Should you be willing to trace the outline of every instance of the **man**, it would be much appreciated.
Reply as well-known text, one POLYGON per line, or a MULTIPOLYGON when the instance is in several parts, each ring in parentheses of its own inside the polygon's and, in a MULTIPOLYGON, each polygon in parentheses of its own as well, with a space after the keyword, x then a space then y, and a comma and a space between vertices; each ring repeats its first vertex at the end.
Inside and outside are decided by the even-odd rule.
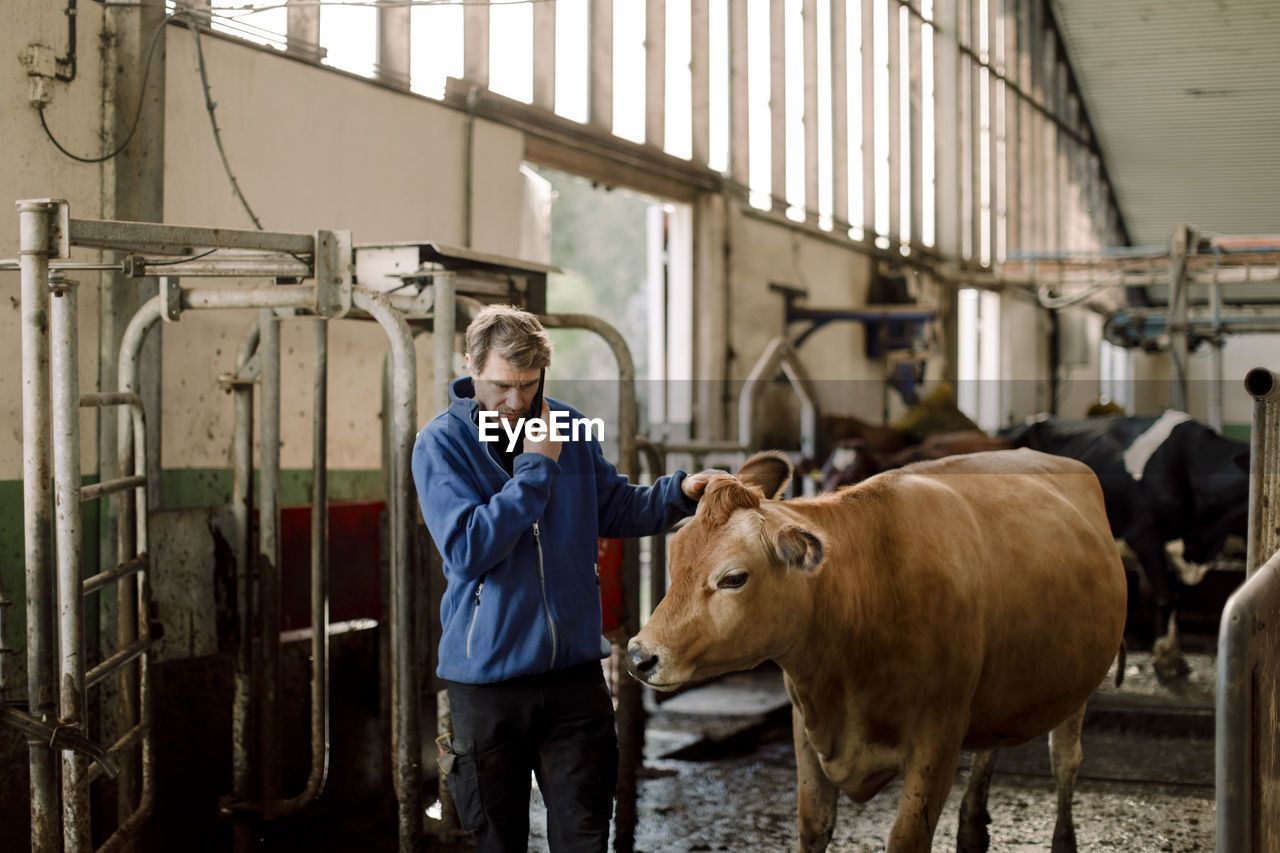
POLYGON ((612 703, 599 661, 610 653, 603 636, 597 559, 597 537, 635 537, 658 533, 694 511, 712 471, 688 477, 682 470, 647 487, 633 486, 604 458, 598 439, 529 428, 532 414, 547 422, 582 418, 571 406, 541 396, 541 382, 552 352, 549 338, 534 315, 509 306, 489 306, 480 311, 466 331, 467 376, 452 382, 450 408, 433 419, 417 436, 411 464, 423 516, 442 557, 447 586, 441 605, 442 628, 437 674, 446 681, 452 718, 450 750, 455 757, 447 778, 463 827, 474 835, 479 851, 527 851, 530 771, 535 775, 546 804, 551 851, 604 851, 607 846, 618 758, 612 703))

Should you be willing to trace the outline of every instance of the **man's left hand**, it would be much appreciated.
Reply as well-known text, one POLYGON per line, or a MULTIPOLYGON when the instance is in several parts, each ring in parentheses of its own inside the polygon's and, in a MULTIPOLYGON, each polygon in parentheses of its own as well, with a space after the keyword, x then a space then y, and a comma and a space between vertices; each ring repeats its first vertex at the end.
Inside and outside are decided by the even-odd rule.
POLYGON ((710 480, 716 476, 724 476, 726 472, 715 469, 706 469, 696 474, 685 477, 681 484, 681 489, 685 496, 692 500, 699 500, 710 480))

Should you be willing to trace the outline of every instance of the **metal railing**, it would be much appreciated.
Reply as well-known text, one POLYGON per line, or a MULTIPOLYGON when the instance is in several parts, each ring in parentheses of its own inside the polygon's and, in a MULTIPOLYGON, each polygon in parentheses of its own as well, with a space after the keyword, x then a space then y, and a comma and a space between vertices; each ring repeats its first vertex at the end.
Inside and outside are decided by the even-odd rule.
POLYGON ((51 772, 52 749, 31 747, 32 850, 92 850, 90 784, 104 774, 116 780, 120 817, 116 830, 101 844, 102 851, 119 851, 150 813, 155 792, 149 692, 150 598, 146 505, 145 428, 141 399, 134 392, 79 394, 78 284, 49 268, 49 258, 67 256, 69 219, 65 201, 38 200, 19 202, 23 290, 24 386, 32 386, 34 415, 24 425, 24 511, 28 532, 28 619, 34 629, 29 647, 30 724, 50 726, 51 696, 57 695, 55 734, 68 733, 56 750, 61 753, 61 787, 51 772), (81 484, 80 408, 120 407, 119 458, 125 476, 88 486, 81 484), (120 500, 119 562, 94 576, 82 577, 82 502, 114 495, 120 500), (88 664, 84 626, 84 599, 111 586, 116 588, 117 650, 91 668, 88 664), (113 698, 118 705, 118 727, 127 729, 105 750, 93 743, 88 711, 90 691, 115 674, 119 682, 113 698), (48 487, 37 481, 52 468, 54 512, 48 515, 48 487), (54 578, 46 574, 53 553, 54 578), (51 664, 56 657, 57 681, 53 681, 51 664), (60 810, 62 841, 58 844, 60 810), (40 315, 47 310, 47 328, 40 315))
POLYGON ((1280 525, 1276 524, 1280 507, 1280 374, 1261 368, 1249 371, 1243 384, 1255 401, 1251 436, 1248 552, 1245 583, 1227 600, 1221 622, 1218 655, 1215 770, 1216 774, 1217 850, 1221 853, 1269 853, 1280 848, 1280 789, 1273 783, 1280 771, 1277 723, 1280 718, 1280 525))

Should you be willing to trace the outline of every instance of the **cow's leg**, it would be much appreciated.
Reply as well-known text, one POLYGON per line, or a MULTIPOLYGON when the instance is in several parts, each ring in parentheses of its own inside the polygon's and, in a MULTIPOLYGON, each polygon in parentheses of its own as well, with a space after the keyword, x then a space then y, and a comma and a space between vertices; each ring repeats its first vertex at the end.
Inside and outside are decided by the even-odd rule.
POLYGON ((933 743, 923 742, 916 745, 907 763, 897 817, 890 834, 887 853, 928 853, 941 811, 953 785, 959 758, 959 735, 949 735, 933 743))
POLYGON ((987 803, 990 782, 995 763, 997 749, 974 752, 967 786, 960 808, 957 838, 957 853, 986 853, 989 846, 988 826, 990 819, 987 803))
POLYGON ((833 832, 837 811, 838 788, 827 778, 805 731, 802 713, 793 705, 793 736, 795 747, 797 771, 797 811, 801 853, 821 853, 826 850, 833 832))
POLYGON ((1143 525, 1136 531, 1126 531, 1125 539, 1138 558, 1152 590, 1155 600, 1157 624, 1157 638, 1153 646, 1153 669, 1160 680, 1170 680, 1185 676, 1189 669, 1177 638, 1175 582, 1169 569, 1167 553, 1162 539, 1153 527, 1143 525))
POLYGON ((1057 791, 1057 814, 1053 838, 1052 853, 1076 853, 1076 843, 1072 813, 1072 807, 1075 784, 1082 757, 1080 738, 1085 709, 1083 704, 1073 714, 1050 732, 1049 741, 1051 764, 1057 791))
POLYGON ((1177 626, 1177 612, 1170 610, 1164 626, 1164 634, 1157 638, 1153 646, 1153 668, 1161 681, 1169 681, 1185 677, 1189 672, 1189 666, 1180 645, 1177 626))

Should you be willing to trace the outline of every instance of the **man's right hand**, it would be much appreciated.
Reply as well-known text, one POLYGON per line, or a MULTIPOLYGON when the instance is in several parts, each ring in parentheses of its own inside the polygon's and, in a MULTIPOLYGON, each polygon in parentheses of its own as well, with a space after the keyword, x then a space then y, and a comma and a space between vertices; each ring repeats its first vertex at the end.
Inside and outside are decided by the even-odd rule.
POLYGON ((523 446, 523 451, 527 453, 539 453, 557 462, 563 442, 551 440, 550 431, 551 416, 548 403, 543 399, 541 412, 539 416, 547 427, 547 434, 542 441, 532 441, 529 437, 526 430, 523 446))

